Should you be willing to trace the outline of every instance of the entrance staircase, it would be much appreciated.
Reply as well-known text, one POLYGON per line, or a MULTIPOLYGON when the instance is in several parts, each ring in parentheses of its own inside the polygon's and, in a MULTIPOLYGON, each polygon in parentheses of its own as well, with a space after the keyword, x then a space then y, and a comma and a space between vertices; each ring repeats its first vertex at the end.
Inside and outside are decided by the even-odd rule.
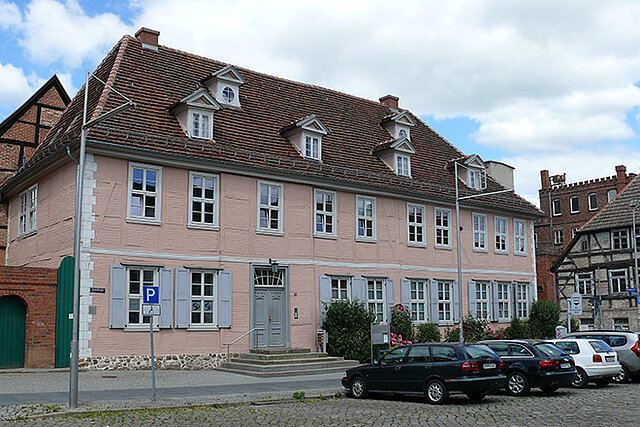
POLYGON ((312 352, 308 349, 280 348, 276 349, 260 349, 241 354, 237 357, 232 357, 230 361, 222 364, 217 370, 258 377, 275 377, 319 374, 337 372, 343 372, 347 369, 360 365, 358 361, 345 360, 341 357, 330 357, 326 353, 312 352))

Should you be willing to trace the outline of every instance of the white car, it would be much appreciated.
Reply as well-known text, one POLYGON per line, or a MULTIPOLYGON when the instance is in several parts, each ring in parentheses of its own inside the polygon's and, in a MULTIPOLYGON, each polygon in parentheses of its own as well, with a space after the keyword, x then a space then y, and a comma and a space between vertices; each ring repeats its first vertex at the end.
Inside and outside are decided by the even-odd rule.
POLYGON ((621 369, 617 353, 607 344, 604 341, 592 339, 568 338, 549 341, 573 357, 576 367, 577 374, 576 378, 572 384, 576 387, 582 388, 587 386, 588 382, 593 382, 599 386, 604 386, 610 383, 616 375, 618 375, 621 369))

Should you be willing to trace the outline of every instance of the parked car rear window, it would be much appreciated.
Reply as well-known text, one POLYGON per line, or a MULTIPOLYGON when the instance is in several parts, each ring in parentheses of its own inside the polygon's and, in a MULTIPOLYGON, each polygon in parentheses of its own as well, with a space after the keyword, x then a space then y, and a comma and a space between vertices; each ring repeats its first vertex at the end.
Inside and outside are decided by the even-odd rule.
POLYGON ((509 344, 509 350, 511 356, 530 357, 534 356, 533 355, 533 354, 523 346, 518 344, 509 344))
POLYGON ((485 345, 468 345, 464 347, 471 359, 495 359, 497 356, 497 354, 485 345))
POLYGON ((579 354, 580 352, 577 342, 571 341, 568 341, 564 342, 555 342, 554 344, 559 348, 565 352, 569 354, 579 354))
POLYGON ((453 361, 458 360, 457 354, 454 348, 449 346, 431 346, 431 355, 434 362, 438 362, 453 361))
POLYGON ((552 357, 555 356, 563 356, 567 354, 559 348, 552 344, 546 343, 537 343, 539 344, 535 344, 535 347, 543 353, 544 355, 552 357))
POLYGON ((402 347, 393 350, 386 354, 382 360, 382 364, 393 364, 402 363, 405 355, 409 347, 402 347))
POLYGON ((605 336, 605 342, 606 342, 612 347, 619 347, 623 346, 627 343, 627 339, 626 336, 622 335, 611 335, 609 336, 605 336))
POLYGON ((487 344, 493 351, 501 357, 504 356, 508 356, 509 354, 508 348, 506 343, 496 343, 498 342, 494 343, 487 344))
POLYGON ((614 351, 611 347, 604 342, 599 340, 595 341, 590 341, 589 343, 594 350, 598 353, 606 353, 614 351))
POLYGON ((415 346, 410 349, 408 357, 408 363, 425 363, 429 362, 429 346, 415 346))

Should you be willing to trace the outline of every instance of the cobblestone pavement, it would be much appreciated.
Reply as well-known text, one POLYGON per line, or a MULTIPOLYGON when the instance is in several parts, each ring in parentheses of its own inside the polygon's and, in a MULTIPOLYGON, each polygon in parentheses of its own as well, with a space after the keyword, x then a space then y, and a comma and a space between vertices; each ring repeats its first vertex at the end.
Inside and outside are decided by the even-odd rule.
POLYGON ((312 425, 323 426, 346 425, 487 425, 504 425, 513 426, 536 425, 554 426, 565 425, 597 426, 606 425, 638 425, 640 394, 640 383, 622 385, 613 385, 603 388, 591 387, 583 390, 563 389, 549 397, 533 391, 531 396, 515 398, 504 395, 490 395, 482 402, 473 404, 462 396, 454 396, 450 404, 443 406, 431 406, 421 398, 389 397, 381 396, 371 399, 335 398, 272 404, 216 407, 203 407, 68 415, 19 421, 13 421, 13 425, 60 426, 74 425, 121 426, 146 425, 229 425, 242 426, 265 425, 312 425))

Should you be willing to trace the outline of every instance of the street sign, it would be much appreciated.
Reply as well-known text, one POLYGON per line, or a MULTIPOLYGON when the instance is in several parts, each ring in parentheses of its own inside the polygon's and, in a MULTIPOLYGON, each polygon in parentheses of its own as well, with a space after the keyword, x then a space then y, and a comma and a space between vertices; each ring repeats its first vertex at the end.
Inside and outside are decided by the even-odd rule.
POLYGON ((142 314, 146 316, 160 316, 161 314, 161 306, 158 304, 143 304, 142 307, 142 314))
POLYGON ((159 287, 157 286, 143 286, 143 303, 146 304, 158 304, 159 302, 159 287))
POLYGON ((582 307, 582 296, 579 292, 574 292, 571 296, 569 300, 569 311, 571 315, 582 315, 583 310, 582 307))

